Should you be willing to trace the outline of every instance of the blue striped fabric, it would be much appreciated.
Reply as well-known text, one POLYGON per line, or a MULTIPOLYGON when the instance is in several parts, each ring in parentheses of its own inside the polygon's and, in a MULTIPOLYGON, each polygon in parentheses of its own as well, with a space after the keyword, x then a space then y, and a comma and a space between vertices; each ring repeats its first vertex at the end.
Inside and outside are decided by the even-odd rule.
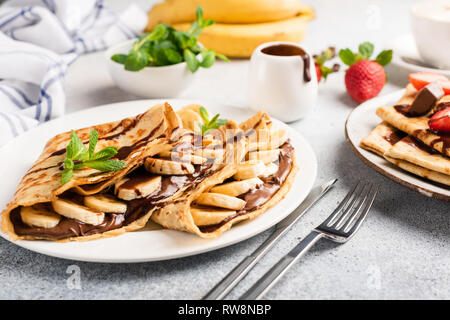
POLYGON ((81 54, 105 49, 115 43, 137 37, 146 24, 146 14, 136 6, 132 5, 119 15, 104 6, 104 0, 86 0, 82 1, 64 0, 9 0, 0 7, 0 146, 26 131, 44 122, 65 114, 64 80, 67 68, 81 54))

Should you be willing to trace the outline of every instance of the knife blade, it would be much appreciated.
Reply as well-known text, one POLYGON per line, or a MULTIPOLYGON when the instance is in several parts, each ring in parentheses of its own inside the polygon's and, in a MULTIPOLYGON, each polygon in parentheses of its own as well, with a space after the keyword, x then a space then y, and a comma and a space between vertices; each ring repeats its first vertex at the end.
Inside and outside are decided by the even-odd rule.
POLYGON ((337 179, 334 179, 312 189, 304 201, 286 218, 277 224, 274 231, 268 239, 250 255, 248 256, 237 266, 220 282, 209 292, 201 300, 222 300, 253 267, 273 246, 279 238, 287 232, 291 226, 295 224, 302 215, 306 212, 326 193, 330 190, 332 186, 336 183, 337 179))

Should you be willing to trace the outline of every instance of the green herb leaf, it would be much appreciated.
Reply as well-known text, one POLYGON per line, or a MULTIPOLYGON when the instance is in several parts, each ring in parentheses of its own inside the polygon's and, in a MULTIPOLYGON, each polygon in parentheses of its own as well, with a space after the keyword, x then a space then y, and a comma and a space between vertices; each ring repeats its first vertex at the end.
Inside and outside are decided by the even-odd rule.
POLYGON ((62 173, 61 181, 63 185, 70 181, 73 175, 73 170, 71 169, 64 169, 62 173))
POLYGON ((106 147, 95 154, 95 147, 98 141, 98 133, 95 129, 90 131, 89 144, 89 149, 86 148, 81 140, 73 129, 71 135, 71 140, 66 148, 66 157, 63 163, 63 170, 61 178, 62 185, 66 183, 72 178, 74 170, 78 170, 84 167, 90 167, 102 171, 114 171, 122 169, 126 167, 126 163, 118 160, 109 160, 117 154, 118 150, 116 147, 106 147))
POLYGON ((189 70, 193 73, 197 71, 200 65, 195 55, 189 49, 185 49, 184 52, 184 58, 187 64, 189 70))
POLYGON ((111 60, 115 61, 116 62, 121 64, 125 64, 127 57, 127 55, 125 54, 116 54, 112 56, 111 55, 111 60))
POLYGON ((198 6, 196 10, 196 19, 191 25, 188 31, 179 31, 166 24, 159 24, 149 33, 142 34, 137 41, 133 44, 132 48, 127 55, 123 54, 116 54, 111 57, 113 61, 123 64, 126 70, 136 72, 150 66, 163 66, 175 64, 185 61, 190 72, 196 72, 199 67, 210 68, 215 62, 215 57, 225 61, 230 61, 224 55, 216 54, 213 50, 205 49, 198 44, 198 36, 202 33, 203 29, 213 24, 214 20, 205 20, 201 6, 198 6), (200 62, 197 58, 198 53, 202 53, 203 57, 200 62))
POLYGON ((391 50, 384 50, 378 54, 375 60, 375 61, 379 63, 380 65, 385 66, 390 63, 392 59, 393 51, 391 50))
POLYGON ((106 147, 101 150, 93 155, 93 156, 88 159, 90 160, 105 160, 110 159, 115 156, 118 152, 118 149, 115 147, 109 146, 111 147, 106 147))
POLYGON ((200 107, 199 110, 199 112, 204 122, 204 123, 208 123, 209 121, 209 115, 207 111, 204 107, 200 107))
POLYGON ((372 43, 368 42, 363 42, 365 43, 360 44, 358 50, 359 54, 364 58, 362 59, 369 59, 372 55, 374 51, 374 46, 372 43))
POLYGON ((116 160, 90 160, 92 161, 88 161, 84 162, 84 166, 92 168, 101 171, 106 172, 115 171, 123 169, 126 167, 126 163, 122 161, 116 160))
POLYGON ((90 159, 93 155, 94 154, 96 145, 98 141, 98 132, 95 130, 91 130, 90 133, 89 143, 88 154, 90 159))
POLYGON ((339 56, 343 63, 349 66, 350 66, 354 63, 356 59, 355 55, 351 50, 347 48, 348 49, 341 49, 339 52, 339 56))
POLYGON ((215 53, 216 57, 223 61, 228 62, 230 62, 230 60, 224 55, 217 53, 215 53))
POLYGON ((214 51, 209 50, 204 54, 202 55, 203 57, 201 64, 202 67, 207 68, 211 67, 214 64, 215 60, 215 55, 214 51))

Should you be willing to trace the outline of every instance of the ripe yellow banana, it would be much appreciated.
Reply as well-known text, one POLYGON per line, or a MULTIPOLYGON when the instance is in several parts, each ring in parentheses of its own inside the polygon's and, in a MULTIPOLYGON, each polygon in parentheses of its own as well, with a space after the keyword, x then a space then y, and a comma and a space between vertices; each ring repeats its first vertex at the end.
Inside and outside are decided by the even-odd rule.
POLYGON ((211 225, 219 223, 228 217, 235 214, 236 211, 224 209, 213 208, 195 207, 194 206, 189 209, 196 225, 199 226, 211 225))
POLYGON ((47 210, 43 205, 38 204, 30 207, 21 207, 20 212, 21 218, 24 223, 28 225, 33 226, 45 228, 52 228, 58 225, 61 219, 61 216, 53 212, 47 210))
MULTIPOLYGON (((244 58, 250 57, 253 51, 261 44, 272 41, 289 41, 298 43, 302 40, 306 32, 306 23, 312 17, 301 14, 294 17, 279 21, 249 24, 229 24, 217 23, 205 28, 199 38, 199 42, 207 48, 212 49, 219 53, 226 55, 227 57, 244 58)), ((174 24, 173 27, 179 30, 188 30, 190 23, 174 24)))
POLYGON ((201 205, 218 207, 227 209, 236 210, 240 210, 245 206, 246 202, 239 198, 226 195, 217 193, 202 193, 195 201, 196 203, 201 205))
POLYGON ((196 20, 196 8, 200 5, 203 9, 205 19, 212 19, 217 23, 229 23, 233 24, 246 23, 244 24, 276 21, 286 19, 294 16, 300 13, 309 13, 312 11, 310 7, 304 5, 298 0, 194 0, 167 0, 153 6, 148 15, 148 23, 146 29, 148 31, 152 29, 159 23, 166 23, 171 24, 189 22, 196 20))

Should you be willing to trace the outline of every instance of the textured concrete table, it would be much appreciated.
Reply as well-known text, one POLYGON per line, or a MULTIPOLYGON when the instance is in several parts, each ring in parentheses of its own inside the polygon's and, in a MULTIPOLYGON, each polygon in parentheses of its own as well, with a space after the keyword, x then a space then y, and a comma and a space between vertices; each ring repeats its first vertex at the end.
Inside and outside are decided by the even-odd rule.
MULTIPOLYGON (((265 297, 269 299, 382 299, 450 298, 450 204, 422 196, 387 179, 365 166, 352 152, 345 140, 344 125, 346 117, 356 105, 346 94, 343 81, 343 73, 329 77, 326 83, 320 85, 320 97, 314 114, 292 125, 311 142, 319 161, 318 184, 332 178, 339 178, 339 184, 281 240, 232 293, 228 298, 237 298, 272 265, 316 225, 326 217, 357 178, 379 183, 382 187, 369 216, 359 232, 349 243, 339 246, 324 241, 316 245, 265 297)), ((239 262, 261 244, 271 231, 267 231, 253 238, 227 248, 192 257, 162 262, 134 264, 97 264, 76 262, 49 257, 25 250, 0 238, 0 298, 19 299, 198 299, 239 262)), ((309 24, 309 33, 303 45, 317 52, 329 45, 356 47, 361 41, 371 40, 379 50, 383 43, 393 37, 409 31, 408 8, 413 1, 352 1, 310 0, 317 12, 318 19, 309 24)), ((102 52, 82 57, 70 68, 67 78, 67 107, 69 112, 107 103, 137 99, 114 87, 106 72, 102 52)), ((210 70, 201 70, 196 83, 180 97, 217 101, 245 107, 247 60, 238 60, 228 64, 220 63, 210 70)), ((110 5, 117 10, 127 5, 123 1, 109 1, 110 5)), ((396 86, 388 84, 382 93, 398 90, 396 86)), ((395 79, 396 69, 389 68, 389 80, 395 79)), ((145 9, 150 7, 151 1, 137 1, 145 9)))

